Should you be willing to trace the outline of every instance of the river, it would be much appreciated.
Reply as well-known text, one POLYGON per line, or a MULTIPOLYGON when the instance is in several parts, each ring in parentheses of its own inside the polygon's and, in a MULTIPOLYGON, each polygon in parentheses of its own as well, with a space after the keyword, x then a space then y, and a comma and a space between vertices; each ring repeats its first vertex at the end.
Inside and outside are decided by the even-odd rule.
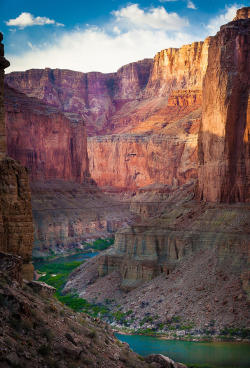
POLYGON ((191 342, 176 340, 166 340, 154 337, 138 335, 130 335, 116 334, 118 339, 129 344, 132 350, 143 356, 151 354, 162 354, 167 356, 176 361, 191 365, 192 364, 205 367, 228 368, 250 368, 250 344, 244 343, 214 342, 204 343, 206 342, 191 342))
POLYGON ((90 252, 88 253, 79 253, 71 255, 67 255, 59 257, 49 260, 34 260, 33 262, 35 269, 39 269, 40 266, 45 264, 48 263, 56 264, 67 263, 77 261, 83 261, 87 259, 92 258, 99 254, 99 252, 90 252))

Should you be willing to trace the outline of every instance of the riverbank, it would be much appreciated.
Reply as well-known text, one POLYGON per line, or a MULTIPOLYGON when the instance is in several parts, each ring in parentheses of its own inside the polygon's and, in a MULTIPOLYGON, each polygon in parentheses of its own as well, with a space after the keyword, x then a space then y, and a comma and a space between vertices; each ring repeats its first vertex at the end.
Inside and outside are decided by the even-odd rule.
MULTIPOLYGON (((167 340, 172 340, 198 342, 250 342, 250 330, 246 328, 237 328, 230 326, 225 326, 220 330, 215 327, 214 321, 211 321, 210 325, 204 328, 199 328, 189 321, 182 320, 179 316, 174 316, 169 320, 164 323, 157 320, 156 316, 150 314, 140 321, 133 317, 133 309, 123 313, 120 306, 115 304, 112 300, 106 299, 104 303, 99 303, 95 301, 89 302, 89 301, 79 297, 76 293, 66 294, 62 292, 70 274, 85 261, 90 258, 94 257, 99 253, 89 249, 88 252, 77 252, 74 254, 57 257, 48 261, 43 260, 34 262, 37 274, 37 279, 45 282, 57 289, 56 296, 60 301, 66 304, 74 310, 87 313, 94 317, 100 318, 110 325, 115 332, 127 335, 136 335, 156 337, 167 340)), ((99 244, 99 249, 107 245, 107 242, 102 245, 99 244)))
POLYGON ((137 335, 131 335, 117 334, 116 332, 116 336, 120 341, 128 343, 132 350, 143 356, 154 353, 155 354, 162 354, 167 356, 176 361, 180 361, 189 367, 202 368, 248 368, 250 360, 250 351, 248 343, 213 342, 195 342, 175 340, 168 340, 157 337, 137 335))
POLYGON ((234 337, 227 335, 222 336, 220 335, 209 336, 205 335, 194 335, 186 334, 188 335, 183 334, 184 330, 177 330, 175 334, 170 334, 159 332, 149 332, 141 333, 136 330, 130 330, 124 329, 112 328, 113 331, 113 332, 121 335, 130 336, 138 335, 141 336, 147 336, 157 338, 163 340, 175 340, 179 341, 198 342, 217 342, 240 343, 244 343, 249 344, 249 350, 250 348, 250 338, 244 338, 234 337))
POLYGON ((38 262, 48 262, 65 257, 67 257, 82 254, 94 253, 99 252, 105 250, 110 247, 114 242, 114 238, 112 237, 108 237, 110 238, 99 238, 94 240, 90 242, 85 242, 78 244, 73 248, 61 248, 56 252, 51 249, 47 252, 46 253, 37 251, 33 252, 33 256, 32 259, 34 264, 38 262))

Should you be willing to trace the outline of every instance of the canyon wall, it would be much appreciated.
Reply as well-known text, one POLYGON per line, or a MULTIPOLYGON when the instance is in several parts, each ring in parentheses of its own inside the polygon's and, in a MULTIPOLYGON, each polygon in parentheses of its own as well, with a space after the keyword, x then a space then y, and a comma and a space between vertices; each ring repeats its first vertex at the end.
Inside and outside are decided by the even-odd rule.
POLYGON ((83 249, 83 242, 90 242, 97 238, 101 238, 112 237, 114 232, 132 222, 134 216, 130 214, 129 206, 129 202, 121 202, 118 198, 110 196, 101 192, 97 187, 92 185, 69 182, 62 180, 53 180, 44 182, 31 182, 32 196, 32 204, 35 232, 33 256, 45 256, 51 253, 62 253, 67 250, 78 249, 83 249))
POLYGON ((131 100, 138 97, 138 95, 147 83, 152 64, 152 59, 146 59, 141 61, 129 64, 121 68, 115 73, 105 74, 97 72, 84 73, 67 70, 54 69, 54 70, 47 68, 43 70, 34 69, 23 72, 13 72, 6 76, 6 81, 9 86, 19 91, 24 93, 29 97, 34 97, 48 104, 56 107, 67 116, 74 114, 74 117, 79 119, 83 118, 87 125, 88 135, 101 134, 113 129, 113 127, 110 121, 112 116, 127 100, 131 100))
MULTIPOLYGON (((5 80, 9 86, 60 110, 68 118, 73 118, 78 121, 84 118, 88 135, 88 153, 91 177, 100 187, 113 187, 120 190, 130 190, 156 183, 177 186, 197 177, 197 131, 200 120, 200 115, 202 79, 207 68, 207 52, 210 41, 209 37, 205 42, 197 42, 178 49, 166 49, 157 54, 154 60, 147 59, 123 66, 116 73, 104 74, 95 72, 91 73, 82 73, 58 69, 32 70, 10 73, 5 80)), ((19 137, 19 125, 23 125, 22 116, 24 109, 23 105, 16 117, 15 135, 9 130, 8 146, 11 153, 29 167, 34 165, 32 180, 37 180, 42 171, 46 169, 46 163, 54 154, 50 143, 36 153, 30 142, 27 151, 23 153, 21 148, 26 142, 19 137), (17 146, 19 141, 20 151, 11 147, 17 146), (42 157, 42 151, 46 152, 47 157, 42 157)), ((13 109, 15 109, 15 100, 11 94, 7 101, 7 126, 13 119, 13 109)), ((64 166, 56 177, 66 180, 76 180, 64 166)), ((57 139, 54 131, 61 131, 53 128, 51 142, 57 139)), ((56 165, 59 171, 58 162, 61 157, 57 151, 56 165)), ((46 178, 53 178, 53 166, 50 173, 46 178)), ((44 137, 42 129, 36 133, 44 137)), ((71 162, 64 157, 64 165, 71 162)), ((52 115, 51 111, 46 115, 52 115)))
MULTIPOLYGON (((88 140, 88 155, 91 178, 101 187, 113 187, 120 190, 130 190, 156 183, 179 185, 197 177, 197 135, 200 118, 201 94, 200 78, 196 72, 198 68, 206 69, 207 42, 184 46, 180 51, 176 50, 172 63, 174 70, 165 70, 168 62, 165 56, 155 60, 147 59, 126 65, 113 74, 91 73, 82 73, 65 70, 32 70, 10 73, 5 80, 9 86, 6 97, 6 120, 8 131, 8 149, 11 155, 19 160, 31 170, 31 180, 36 181, 42 179, 61 179, 75 181, 83 180, 84 175, 88 177, 88 169, 84 158, 80 169, 80 157, 86 157, 84 150, 84 135, 81 144, 75 144, 76 137, 83 135, 81 118, 85 120, 87 132, 91 136, 88 140), (163 83, 169 93, 153 90, 153 84, 163 83), (178 67, 182 72, 179 83, 173 82, 178 67), (74 130, 65 128, 67 119, 73 120, 74 130), (72 160, 72 143, 76 150, 72 160), (76 175, 75 165, 81 173, 76 175), (189 74, 189 81, 183 82, 189 74), (24 93, 15 92, 14 88, 24 93), (150 90, 153 96, 148 96, 150 90)), ((160 55, 171 53, 170 49, 160 55)))
MULTIPOLYGON (((98 288, 106 281, 112 290, 112 297, 117 298, 118 304, 123 303, 121 292, 134 290, 146 282, 152 280, 151 288, 160 287, 155 278, 163 274, 165 278, 174 272, 172 285, 168 285, 171 296, 172 288, 178 289, 181 302, 185 303, 186 294, 184 284, 186 279, 195 280, 197 276, 196 270, 206 266, 207 259, 211 259, 210 266, 206 268, 207 275, 201 276, 204 290, 197 307, 196 316, 201 315, 206 324, 212 316, 200 306, 213 299, 217 291, 217 282, 221 282, 219 275, 223 274, 224 280, 234 279, 231 286, 235 293, 242 294, 243 308, 245 312, 249 298, 249 256, 250 240, 249 195, 249 145, 248 141, 249 129, 249 48, 249 19, 238 19, 222 27, 217 35, 208 39, 208 64, 203 73, 202 124, 197 117, 197 126, 199 130, 199 166, 197 187, 194 179, 196 175, 178 181, 178 187, 158 176, 157 167, 163 176, 165 169, 158 164, 164 162, 164 155, 171 156, 172 149, 173 155, 166 164, 165 170, 170 172, 171 178, 179 178, 181 163, 186 161, 188 170, 191 156, 189 152, 183 160, 178 157, 181 132, 187 132, 187 141, 193 129, 188 130, 184 123, 192 120, 182 117, 176 125, 172 121, 165 126, 167 139, 172 138, 176 145, 172 146, 167 142, 158 160, 153 165, 158 182, 163 181, 162 186, 153 186, 135 191, 130 208, 138 217, 131 227, 117 231, 114 247, 96 260, 91 261, 66 285, 67 291, 75 287, 87 299, 107 297, 105 293, 98 297, 98 288), (90 286, 88 274, 90 270, 93 277, 90 286), (171 172, 171 167, 175 162, 177 170, 171 172), (199 200, 193 196, 198 192, 199 200), (164 182, 173 186, 163 186, 164 182), (181 284, 176 285, 175 280, 181 284)), ((139 172, 139 158, 143 167, 150 167, 150 158, 145 159, 145 153, 136 146, 136 139, 123 151, 116 149, 114 154, 108 139, 104 142, 110 148, 107 152, 101 140, 106 137, 99 137, 101 143, 95 138, 100 151, 112 162, 113 157, 117 157, 120 165, 129 177, 134 169, 139 172), (130 173, 123 163, 128 158, 126 165, 132 164, 130 173)), ((238 324, 236 317, 241 318, 241 310, 235 300, 229 303, 231 292, 228 288, 222 292, 221 298, 227 299, 223 307, 214 306, 216 320, 238 324), (227 317, 222 317, 225 310, 227 317)), ((185 91, 178 88, 169 97, 169 108, 200 101, 201 95, 196 92, 187 95, 185 91)), ((148 127, 161 130, 154 120, 131 128, 131 132, 146 132, 148 127)), ((168 307, 174 313, 186 315, 177 300, 172 307, 168 302, 168 307)), ((138 300, 128 298, 130 307, 141 308, 138 300)), ((159 153, 155 147, 151 147, 147 140, 148 147, 147 151, 159 153)), ((122 139, 114 136, 113 144, 122 139)), ((154 141, 151 130, 148 139, 154 141)), ((194 289, 191 295, 198 295, 194 289)), ((137 293, 131 291, 131 298, 137 293)), ((117 173, 119 182, 122 177, 117 173)), ((197 142, 193 140, 193 149, 197 142)), ((222 291, 224 286, 220 283, 222 291)), ((248 316, 244 314, 245 321, 248 316)), ((127 141, 132 138, 128 136, 127 141)))
POLYGON ((202 89, 203 78, 206 72, 209 43, 211 38, 207 38, 204 42, 197 42, 187 45, 185 45, 178 49, 172 48, 163 50, 156 54, 151 74, 145 92, 145 96, 149 97, 156 96, 168 96, 172 90, 185 89, 202 89))
POLYGON ((249 95, 250 87, 250 56, 249 52, 250 40, 250 20, 247 12, 243 12, 246 18, 242 15, 234 21, 222 27, 219 33, 211 39, 208 56, 208 66, 203 85, 202 118, 202 123, 199 136, 199 198, 208 201, 221 202, 244 202, 250 200, 250 144, 249 140, 250 126, 250 99, 249 95))
POLYGON ((178 119, 176 114, 176 121, 169 123, 160 124, 158 128, 153 125, 151 135, 144 131, 133 132, 95 137, 88 138, 88 152, 90 169, 93 179, 102 187, 111 187, 123 190, 133 190, 153 184, 167 184, 174 187, 181 185, 197 177, 197 136, 200 120, 200 109, 188 113, 182 119, 178 119))
POLYGON ((16 91, 6 85, 5 92, 5 104, 8 154, 12 157, 20 161, 20 163, 29 169, 30 177, 32 181, 56 179, 62 179, 81 183, 89 178, 87 150, 87 141, 85 125, 83 121, 65 117, 58 109, 45 104, 35 98, 29 98, 24 94, 16 91))
POLYGON ((2 34, 0 34, 0 121, 0 130, 1 134, 0 141, 0 251, 17 255, 22 257, 24 263, 22 273, 23 277, 29 279, 33 279, 33 267, 31 263, 31 257, 33 242, 33 229, 30 191, 27 170, 17 162, 7 156, 6 147, 6 137, 4 114, 3 96, 4 90, 4 70, 9 64, 4 57, 4 49, 1 43, 2 39, 2 34))

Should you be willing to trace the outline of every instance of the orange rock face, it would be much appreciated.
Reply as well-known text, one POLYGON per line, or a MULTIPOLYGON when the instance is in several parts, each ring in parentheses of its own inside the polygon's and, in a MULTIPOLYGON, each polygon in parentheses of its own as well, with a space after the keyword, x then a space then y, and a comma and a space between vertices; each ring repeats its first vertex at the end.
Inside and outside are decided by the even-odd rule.
POLYGON ((185 45, 179 49, 174 49, 172 48, 163 50, 156 54, 154 61, 154 65, 145 92, 145 96, 168 96, 172 90, 181 89, 201 89, 203 78, 205 74, 207 66, 207 61, 208 49, 210 41, 209 37, 203 42, 196 42, 189 45, 185 45))
POLYGON ((65 179, 69 181, 82 182, 89 177, 87 153, 86 129, 83 122, 67 118, 55 108, 49 106, 44 104, 35 98, 29 98, 25 95, 14 90, 6 86, 5 93, 5 102, 8 154, 12 157, 18 160, 29 169, 31 180, 65 179))
MULTIPOLYGON (((199 138, 199 198, 207 201, 220 202, 244 202, 250 200, 250 145, 249 141, 250 125, 250 104, 249 93, 250 57, 249 53, 250 37, 250 19, 243 19, 239 19, 224 26, 218 34, 211 39, 208 56, 208 66, 203 85, 202 122, 199 138)), ((246 14, 246 10, 238 12, 240 14, 246 14)))
MULTIPOLYGON (((88 141, 88 153, 91 175, 99 186, 113 187, 125 190, 131 190, 154 183, 162 183, 176 186, 197 177, 197 137, 200 115, 201 93, 201 79, 206 66, 207 42, 184 46, 179 50, 164 50, 154 60, 148 59, 126 65, 113 74, 91 73, 86 74, 64 70, 33 70, 8 74, 6 80, 9 86, 24 92, 27 96, 36 98, 33 102, 40 100, 59 109, 67 118, 72 117, 79 121, 80 117, 84 116, 88 133, 91 137, 88 141), (171 57, 171 70, 167 56, 171 57), (179 76, 175 76, 176 70, 179 70, 179 76), (155 88, 160 84, 161 88, 155 88)), ((63 117, 55 114, 53 120, 53 126, 58 123, 58 127, 52 127, 50 117, 53 113, 50 106, 40 117, 34 114, 31 100, 20 105, 19 114, 13 114, 16 108, 14 92, 9 92, 6 102, 7 110, 7 125, 9 129, 8 147, 10 153, 31 169, 33 181, 43 178, 48 179, 57 178, 74 181, 76 176, 69 167, 74 162, 79 162, 78 158, 71 161, 67 154, 70 150, 69 142, 73 133, 62 127, 63 117), (25 125, 32 133, 29 140, 28 134, 22 134, 21 128, 29 118, 29 113, 33 121, 38 121, 35 136, 29 124, 25 125), (25 110, 30 112, 24 115, 25 110)), ((85 157, 80 144, 76 152, 76 157, 85 157)), ((78 138, 82 134, 79 127, 75 129, 78 138)))
POLYGON ((250 7, 244 7, 238 10, 237 11, 236 16, 233 20, 246 19, 250 18, 250 7))
POLYGON ((181 185, 186 182, 197 177, 197 135, 199 127, 200 118, 200 109, 188 113, 186 109, 187 115, 181 119, 171 123, 151 123, 152 134, 144 130, 149 128, 149 123, 138 127, 131 132, 121 134, 92 137, 88 139, 88 151, 90 170, 93 179, 102 187, 114 187, 123 190, 129 189, 132 190, 152 184, 160 183, 175 186, 181 185))

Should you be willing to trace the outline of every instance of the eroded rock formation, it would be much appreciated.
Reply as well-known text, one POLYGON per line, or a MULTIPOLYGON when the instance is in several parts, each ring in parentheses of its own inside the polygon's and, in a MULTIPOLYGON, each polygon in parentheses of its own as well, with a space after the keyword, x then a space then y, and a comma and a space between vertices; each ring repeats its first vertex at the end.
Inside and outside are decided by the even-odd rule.
POLYGON ((175 109, 176 114, 174 122, 166 123, 167 117, 164 123, 151 124, 151 134, 149 134, 149 128, 148 124, 134 128, 135 132, 130 132, 121 134, 92 137, 88 139, 88 144, 89 166, 94 180, 102 187, 114 187, 123 190, 132 190, 152 184, 160 183, 175 186, 181 185, 197 177, 197 136, 200 120, 200 109, 190 112, 187 108, 183 117, 178 119, 178 111, 175 109))
MULTIPOLYGON (((130 227, 117 232, 114 247, 104 255, 90 261, 76 272, 66 286, 66 290, 77 289, 86 299, 104 301, 108 294, 118 302, 125 306, 125 312, 133 308, 135 318, 143 319, 152 308, 160 315, 159 322, 163 322, 177 315, 185 320, 192 320, 199 326, 204 326, 215 318, 218 331, 225 325, 244 326, 248 320, 247 305, 249 298, 249 288, 248 257, 250 246, 250 222, 248 199, 250 165, 249 160, 248 125, 249 99, 249 19, 238 19, 221 28, 220 32, 214 37, 207 39, 208 64, 203 71, 204 80, 203 89, 202 122, 199 135, 199 155, 198 192, 200 201, 194 199, 195 183, 182 181, 183 186, 175 189, 173 181, 141 188, 132 199, 131 208, 141 218, 130 227), (159 300, 166 287, 165 299, 159 300), (198 274, 198 283, 202 282, 202 289, 196 284, 198 274), (161 279, 165 286, 160 288, 161 279), (145 313, 141 312, 141 308, 146 309, 145 313), (193 300, 197 301, 194 309, 193 300), (128 292, 126 298, 124 292, 128 292)), ((172 91, 168 101, 172 107, 188 104, 194 105, 199 98, 199 93, 188 94, 179 89, 172 91)), ((173 157, 170 163, 177 162, 176 171, 170 175, 172 179, 178 177, 181 160, 175 161, 173 157)), ((136 168, 138 150, 135 145, 130 147, 127 153, 135 153, 131 160, 135 160, 136 168)), ((155 84, 154 88, 162 93, 169 93, 167 86, 155 84)), ((177 128, 173 130, 177 145, 173 150, 176 159, 178 155, 178 145, 181 139, 176 139, 177 128)), ((141 123, 136 127, 131 128, 132 132, 148 129, 141 123)), ((183 69, 178 75, 176 83, 183 80, 183 69)), ((178 127, 178 133, 183 128, 185 119, 180 119, 181 123, 178 127)), ((124 159, 126 151, 120 156, 116 148, 116 156, 124 159)), ((100 149, 110 158, 100 142, 100 149)), ((202 81, 198 72, 198 88, 202 81)), ((170 60, 171 53, 166 53, 166 59, 170 60)), ((156 59, 165 57, 163 52, 156 59)), ((167 71, 170 63, 166 61, 167 71)), ((168 130, 167 138, 172 136, 168 130)), ((169 152, 167 145, 164 152, 169 152)), ((191 162, 186 158, 183 162, 191 162)), ((171 129, 171 123, 166 129, 171 129)), ((188 84, 184 88, 191 88, 188 84)), ((120 159, 119 164, 124 165, 120 159)))
POLYGON ((208 56, 208 66, 203 85, 202 118, 202 123, 199 136, 199 198, 208 201, 221 202, 244 202, 250 200, 250 144, 249 140, 250 126, 250 99, 249 95, 250 87, 250 56, 249 52, 250 44, 250 20, 247 16, 249 9, 244 8, 237 13, 236 20, 222 27, 215 37, 211 38, 208 56))
POLYGON ((163 50, 156 54, 150 78, 145 91, 145 96, 168 96, 172 90, 181 89, 188 89, 201 90, 202 86, 203 78, 205 74, 207 66, 207 58, 210 39, 209 37, 203 42, 196 42, 189 45, 185 45, 178 49, 171 48, 163 50))
POLYGON ((43 182, 35 182, 31 183, 32 195, 32 205, 35 230, 35 239, 33 252, 34 256, 44 256, 51 252, 59 253, 72 249, 81 249, 82 242, 86 241, 90 242, 97 238, 112 237, 115 231, 131 222, 134 216, 130 213, 129 206, 129 202, 121 201, 119 197, 110 196, 101 192, 97 187, 60 180, 43 182))
MULTIPOLYGON (((17 255, 22 257, 24 262, 23 267, 23 277, 30 279, 33 277, 33 265, 30 263, 33 243, 33 230, 31 204, 30 191, 27 170, 14 160, 6 156, 6 136, 3 99, 4 85, 4 69, 9 65, 8 61, 4 58, 4 49, 2 44, 0 44, 0 117, 0 192, 0 251, 17 255)), ((0 42, 2 39, 2 34, 0 34, 0 42)))
POLYGON ((58 109, 45 104, 35 98, 28 98, 26 95, 6 86, 5 91, 5 102, 6 118, 7 140, 8 154, 12 157, 20 161, 23 165, 29 169, 31 181, 58 179, 82 183, 90 178, 88 166, 87 147, 87 141, 85 125, 82 120, 78 120, 72 116, 68 118, 61 113, 58 109))
MULTIPOLYGON (((187 45, 180 49, 167 49, 156 55, 154 62, 149 59, 126 65, 113 74, 91 73, 86 74, 64 70, 33 70, 11 73, 6 78, 8 85, 23 92, 30 97, 34 97, 58 108, 68 117, 75 113, 74 118, 79 119, 79 114, 83 115, 86 122, 88 134, 94 136, 89 139, 88 155, 90 162, 91 176, 99 186, 115 187, 121 189, 130 190, 156 182, 179 185, 197 175, 196 158, 196 141, 201 99, 201 81, 207 65, 207 56, 209 39, 204 42, 187 45), (109 134, 119 134, 119 140, 109 134), (173 157, 173 145, 176 150, 176 157, 173 157), (161 155, 166 150, 169 154, 161 155), (107 162, 110 169, 107 171, 107 162)), ((7 102, 7 121, 12 120, 11 111, 14 100, 11 95, 7 102)), ((10 138, 8 142, 9 149, 13 150, 14 142, 19 138, 17 133, 14 138, 10 138)), ((17 116, 17 125, 21 124, 22 119, 17 116)), ((22 153, 15 152, 17 157, 22 153)), ((26 163, 29 159, 26 152, 26 163)))
POLYGON ((141 90, 146 86, 151 68, 152 64, 152 59, 145 59, 145 60, 129 64, 121 68, 115 73, 105 74, 97 72, 85 73, 57 69, 53 70, 48 68, 44 70, 31 69, 25 72, 15 72, 7 75, 6 80, 9 86, 19 91, 24 93, 29 97, 34 97, 42 101, 47 104, 57 107, 67 115, 77 114, 79 119, 83 116, 87 126, 88 134, 99 134, 113 129, 111 118, 127 101, 137 98, 141 90))

